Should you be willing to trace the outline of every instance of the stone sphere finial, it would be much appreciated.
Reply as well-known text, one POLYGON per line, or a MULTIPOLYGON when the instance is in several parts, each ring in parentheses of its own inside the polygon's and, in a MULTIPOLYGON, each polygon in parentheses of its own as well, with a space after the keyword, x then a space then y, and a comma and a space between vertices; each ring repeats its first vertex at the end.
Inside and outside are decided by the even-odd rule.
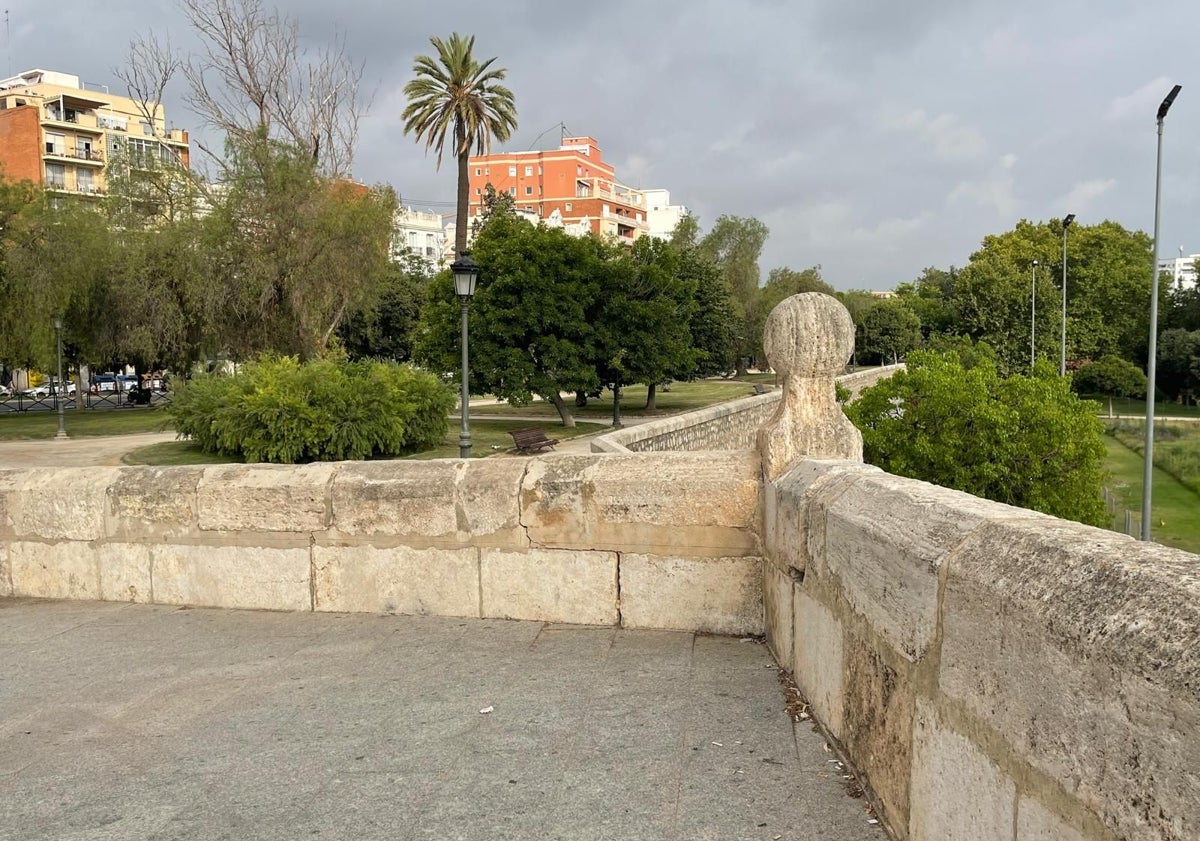
POLYGON ((854 324, 846 308, 834 297, 814 292, 791 296, 777 305, 768 317, 764 328, 763 347, 769 363, 782 379, 783 394, 775 414, 759 429, 757 439, 768 481, 782 475, 803 458, 840 458, 862 461, 862 436, 842 411, 835 394, 835 377, 841 373, 854 348, 854 324))
POLYGON ((841 373, 854 348, 854 324, 849 312, 839 301, 825 294, 814 292, 791 296, 778 304, 768 316, 764 327, 763 347, 771 367, 782 376, 794 373, 803 377, 834 377, 841 373))

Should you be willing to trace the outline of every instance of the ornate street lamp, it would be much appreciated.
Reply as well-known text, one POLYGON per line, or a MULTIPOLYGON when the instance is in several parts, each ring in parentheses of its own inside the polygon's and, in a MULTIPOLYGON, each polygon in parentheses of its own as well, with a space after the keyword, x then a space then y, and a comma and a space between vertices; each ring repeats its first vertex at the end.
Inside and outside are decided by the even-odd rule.
POLYGON ((1062 311, 1060 357, 1060 376, 1065 376, 1066 342, 1067 296, 1067 230, 1075 218, 1075 214, 1068 214, 1063 221, 1063 251, 1062 274, 1062 311))
POLYGON ((459 298, 461 306, 461 336, 462 358, 461 387, 461 426, 459 442, 460 458, 470 458, 471 441, 469 423, 468 313, 470 301, 474 294, 478 275, 478 266, 468 255, 463 254, 450 266, 454 279, 455 291, 459 298))
POLYGON ((61 331, 63 325, 61 316, 54 315, 52 321, 56 336, 57 358, 57 381, 54 390, 56 400, 58 420, 58 428, 55 438, 60 439, 65 439, 69 437, 65 430, 64 408, 62 398, 64 390, 61 331))
POLYGON ((1161 200, 1161 175, 1163 122, 1170 108, 1181 89, 1181 85, 1175 85, 1160 105, 1157 114, 1157 134, 1156 185, 1154 236, 1152 271, 1152 285, 1148 353, 1148 384, 1145 419, 1146 425, 1145 432, 1141 540, 1148 541, 1152 538, 1150 525, 1151 508, 1156 372, 1156 350, 1158 307, 1159 273, 1158 261, 1161 200))

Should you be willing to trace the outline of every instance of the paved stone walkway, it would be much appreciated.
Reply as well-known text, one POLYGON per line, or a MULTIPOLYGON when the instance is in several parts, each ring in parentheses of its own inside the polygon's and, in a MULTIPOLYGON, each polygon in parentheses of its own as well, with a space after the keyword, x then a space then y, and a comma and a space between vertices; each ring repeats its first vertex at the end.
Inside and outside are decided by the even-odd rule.
POLYGON ((861 800, 850 799, 821 738, 806 725, 792 726, 770 657, 759 643, 673 632, 639 632, 515 622, 358 615, 294 614, 0 599, 0 839, 205 839, 639 839, 801 839, 882 841, 861 800))

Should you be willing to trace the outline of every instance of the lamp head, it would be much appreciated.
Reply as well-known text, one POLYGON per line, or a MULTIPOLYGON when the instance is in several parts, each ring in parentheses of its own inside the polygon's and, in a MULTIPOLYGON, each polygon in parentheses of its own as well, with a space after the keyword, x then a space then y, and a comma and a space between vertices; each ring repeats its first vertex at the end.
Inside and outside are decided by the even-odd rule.
POLYGON ((1075 214, 1068 214, 1063 221, 1063 227, 1064 229, 1070 226, 1073 222, 1075 218, 1075 214))
POLYGON ((1175 99, 1181 90, 1181 85, 1175 85, 1161 103, 1157 113, 1157 120, 1161 122, 1167 114, 1175 99))
POLYGON ((474 295, 479 269, 478 265, 466 254, 462 254, 450 267, 453 275, 456 294, 461 298, 469 298, 474 295))
POLYGON ((62 317, 56 314, 52 318, 52 322, 53 328, 57 331, 62 329, 62 317))

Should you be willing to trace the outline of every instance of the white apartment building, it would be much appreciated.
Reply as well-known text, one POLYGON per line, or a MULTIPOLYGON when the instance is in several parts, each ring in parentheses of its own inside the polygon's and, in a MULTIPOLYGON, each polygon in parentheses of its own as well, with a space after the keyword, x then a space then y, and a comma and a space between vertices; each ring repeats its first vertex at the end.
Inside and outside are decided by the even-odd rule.
POLYGON ((670 192, 665 189, 650 189, 642 191, 646 210, 646 220, 649 226, 648 235, 663 239, 668 239, 679 223, 688 213, 687 207, 682 205, 670 205, 670 192))
POLYGON ((394 220, 393 251, 393 258, 398 260, 406 253, 412 254, 425 260, 432 271, 438 271, 447 264, 445 260, 447 238, 443 223, 443 216, 439 213, 420 211, 410 207, 401 207, 396 213, 394 220))
POLYGON ((1200 254, 1183 255, 1180 247, 1180 256, 1176 258, 1159 260, 1159 272, 1169 272, 1171 276, 1171 282, 1172 288, 1190 288, 1195 287, 1197 280, 1196 262, 1200 259, 1200 254))

